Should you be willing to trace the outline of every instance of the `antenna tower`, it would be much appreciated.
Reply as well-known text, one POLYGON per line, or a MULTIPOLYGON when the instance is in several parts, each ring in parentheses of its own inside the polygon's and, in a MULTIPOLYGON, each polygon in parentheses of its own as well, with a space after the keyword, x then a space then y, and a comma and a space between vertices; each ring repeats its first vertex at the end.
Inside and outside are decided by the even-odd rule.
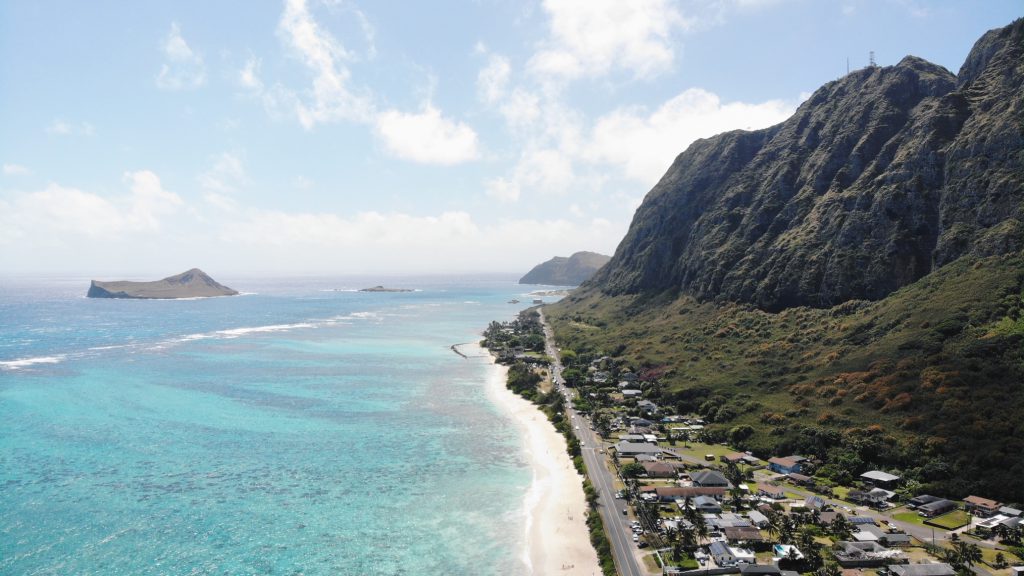
POLYGON ((869 55, 869 66, 872 67, 876 67, 877 65, 875 59, 875 52, 870 50, 869 55))

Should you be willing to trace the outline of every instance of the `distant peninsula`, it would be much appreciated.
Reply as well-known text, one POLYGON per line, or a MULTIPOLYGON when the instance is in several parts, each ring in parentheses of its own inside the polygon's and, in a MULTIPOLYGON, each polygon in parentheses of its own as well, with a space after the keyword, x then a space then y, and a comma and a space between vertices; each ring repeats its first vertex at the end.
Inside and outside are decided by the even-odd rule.
POLYGON ((201 270, 195 268, 182 273, 156 281, 146 282, 122 281, 112 281, 106 282, 93 280, 87 294, 88 298, 152 299, 173 299, 238 295, 238 292, 217 282, 201 270))
POLYGON ((376 292, 395 293, 412 292, 415 291, 411 289, 399 288, 387 288, 383 286, 379 285, 373 287, 360 289, 359 292, 376 292))
POLYGON ((596 253, 583 251, 575 253, 569 257, 556 257, 536 266, 519 280, 519 284, 535 284, 561 286, 578 286, 587 280, 609 261, 611 257, 596 253))

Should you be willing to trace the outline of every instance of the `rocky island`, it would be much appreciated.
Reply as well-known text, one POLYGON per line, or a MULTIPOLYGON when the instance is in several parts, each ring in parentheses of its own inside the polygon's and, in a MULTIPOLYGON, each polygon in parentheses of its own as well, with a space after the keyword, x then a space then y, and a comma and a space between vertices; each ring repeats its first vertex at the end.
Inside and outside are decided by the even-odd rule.
POLYGON ((152 282, 114 281, 105 282, 93 280, 87 294, 88 298, 156 299, 173 299, 238 295, 238 292, 217 282, 201 270, 194 268, 180 274, 152 282))
POLYGON ((360 289, 359 292, 374 292, 395 293, 411 292, 415 291, 411 289, 399 288, 387 288, 380 285, 372 287, 360 289))
POLYGON ((555 257, 536 266, 519 280, 519 284, 533 284, 563 286, 578 286, 590 278, 606 263, 610 260, 609 256, 591 252, 582 251, 573 254, 569 257, 555 257))

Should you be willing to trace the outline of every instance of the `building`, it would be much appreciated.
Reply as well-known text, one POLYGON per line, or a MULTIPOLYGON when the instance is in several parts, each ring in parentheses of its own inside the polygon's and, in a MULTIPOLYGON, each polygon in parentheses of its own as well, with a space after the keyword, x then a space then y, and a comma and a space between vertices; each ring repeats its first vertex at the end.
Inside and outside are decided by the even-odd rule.
POLYGON ((890 489, 896 487, 901 480, 900 476, 876 470, 873 470, 860 475, 861 480, 873 486, 890 489))
POLYGON ((639 397, 642 393, 642 391, 637 389, 623 389, 621 392, 624 398, 632 398, 639 397))
POLYGON ((706 487, 714 487, 729 488, 731 485, 722 473, 714 470, 700 470, 689 473, 695 486, 706 487))
POLYGON ((715 541, 708 544, 708 550, 710 555, 714 560, 715 564, 721 567, 734 566, 738 563, 736 557, 724 542, 715 541))
POLYGON ((925 494, 923 495, 919 495, 915 497, 910 499, 907 503, 907 507, 912 509, 941 500, 942 498, 930 495, 925 494))
POLYGON ((748 517, 751 523, 755 526, 759 528, 764 528, 769 524, 769 520, 767 516, 756 510, 751 510, 753 511, 748 512, 748 517))
POLYGON ((908 561, 903 552, 891 550, 875 542, 860 542, 840 541, 833 546, 833 553, 838 563, 843 567, 874 567, 908 561))
POLYGON ((644 462, 642 464, 648 477, 653 478, 674 478, 678 475, 676 465, 663 462, 644 462))
POLYGON ((715 514, 720 513, 722 509, 720 502, 712 496, 698 496, 693 499, 693 505, 699 512, 715 514))
POLYGON ((945 499, 940 499, 916 507, 919 515, 930 518, 935 517, 955 510, 959 507, 955 502, 945 499))
POLYGON ((895 565, 889 567, 889 571, 895 576, 955 576, 956 572, 949 564, 941 563, 931 563, 927 564, 917 564, 895 565))
POLYGON ((996 514, 1003 505, 996 501, 972 495, 964 499, 965 510, 970 513, 979 516, 987 517, 996 514))
POLYGON ((804 504, 807 509, 812 510, 820 510, 824 508, 825 502, 823 498, 816 495, 812 495, 805 498, 804 504))
POLYGON ((880 488, 873 488, 869 491, 851 490, 848 492, 847 497, 851 501, 875 507, 884 507, 889 499, 894 495, 894 493, 880 488))
POLYGON ((802 470, 802 464, 806 459, 799 456, 790 456, 788 457, 775 457, 768 460, 768 468, 773 471, 782 474, 800 473, 802 470))
POLYGON ((752 527, 727 527, 722 530, 729 543, 760 543, 766 540, 759 529, 752 527))
POLYGON ((621 441, 614 447, 619 457, 632 457, 641 454, 652 455, 657 455, 662 453, 662 449, 655 445, 647 443, 640 443, 621 441))
POLYGON ((699 496, 710 496, 717 499, 723 498, 726 491, 724 488, 679 487, 672 486, 658 487, 648 486, 641 488, 641 493, 654 493, 660 502, 668 502, 683 501, 687 498, 695 498, 699 496))

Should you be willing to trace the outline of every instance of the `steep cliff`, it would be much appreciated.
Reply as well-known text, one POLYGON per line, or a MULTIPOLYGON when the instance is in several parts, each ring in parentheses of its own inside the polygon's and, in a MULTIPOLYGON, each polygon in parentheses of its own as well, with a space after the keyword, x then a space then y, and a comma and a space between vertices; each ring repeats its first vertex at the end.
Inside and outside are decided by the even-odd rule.
POLYGON ((990 255, 1017 251, 1024 245, 1024 117, 1024 21, 1018 20, 1008 27, 988 33, 977 42, 958 76, 916 57, 906 57, 895 66, 864 68, 818 89, 785 123, 754 132, 735 131, 696 142, 680 155, 637 210, 630 229, 611 260, 585 287, 611 294, 677 292, 699 298, 747 302, 772 312, 794 306, 827 307, 854 299, 877 300, 965 254, 990 255))

